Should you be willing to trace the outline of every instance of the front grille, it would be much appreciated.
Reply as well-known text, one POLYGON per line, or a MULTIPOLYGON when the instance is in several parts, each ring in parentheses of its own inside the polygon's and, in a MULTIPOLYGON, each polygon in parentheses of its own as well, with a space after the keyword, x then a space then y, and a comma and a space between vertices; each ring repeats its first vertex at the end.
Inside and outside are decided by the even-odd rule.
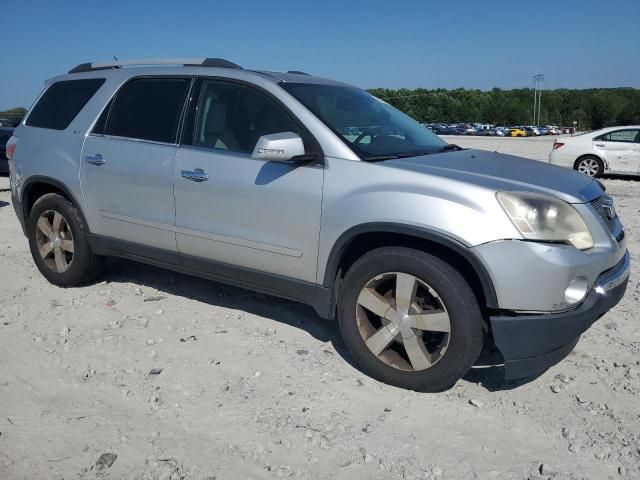
POLYGON ((617 215, 614 210, 614 215, 610 218, 609 212, 609 208, 613 208, 613 202, 611 198, 607 195, 603 195, 596 199, 591 201, 590 203, 596 212, 602 219, 612 233, 614 233, 617 215))

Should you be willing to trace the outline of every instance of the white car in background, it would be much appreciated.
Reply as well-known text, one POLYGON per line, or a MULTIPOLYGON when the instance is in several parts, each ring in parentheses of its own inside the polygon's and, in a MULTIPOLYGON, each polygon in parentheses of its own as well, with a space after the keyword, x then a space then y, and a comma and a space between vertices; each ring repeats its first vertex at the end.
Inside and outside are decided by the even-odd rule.
POLYGON ((572 169, 593 177, 597 177, 605 173, 640 174, 640 126, 621 126, 607 128, 571 137, 556 138, 549 159, 550 163, 572 169))

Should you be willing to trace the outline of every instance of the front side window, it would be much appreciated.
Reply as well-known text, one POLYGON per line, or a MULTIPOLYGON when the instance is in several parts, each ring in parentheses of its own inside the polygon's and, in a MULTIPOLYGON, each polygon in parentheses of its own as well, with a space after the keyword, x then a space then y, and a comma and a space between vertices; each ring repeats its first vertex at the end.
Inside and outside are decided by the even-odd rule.
POLYGON ((361 159, 371 161, 441 152, 447 144, 428 129, 393 107, 362 90, 352 87, 335 85, 283 83, 280 85, 298 100, 338 135, 361 159))
POLYGON ((627 129, 623 130, 613 131, 599 137, 599 140, 604 141, 618 142, 629 143, 640 143, 640 130, 634 129, 627 129))
POLYGON ((104 77, 89 79, 60 81, 50 85, 29 114, 26 122, 27 126, 59 130, 65 130, 73 120, 105 81, 104 77))
MULTIPOLYGON (((190 80, 181 78, 139 78, 126 83, 117 94, 110 109, 110 113, 104 126, 100 119, 96 125, 97 130, 103 130, 106 135, 168 143, 176 143, 179 122, 190 85, 190 80)), ((94 128, 94 133, 100 133, 94 128)))
POLYGON ((244 153, 251 153, 260 137, 271 133, 292 132, 302 136, 301 129, 283 109, 267 96, 253 89, 237 84, 214 80, 204 80, 198 105, 196 123, 193 144, 202 147, 244 153))

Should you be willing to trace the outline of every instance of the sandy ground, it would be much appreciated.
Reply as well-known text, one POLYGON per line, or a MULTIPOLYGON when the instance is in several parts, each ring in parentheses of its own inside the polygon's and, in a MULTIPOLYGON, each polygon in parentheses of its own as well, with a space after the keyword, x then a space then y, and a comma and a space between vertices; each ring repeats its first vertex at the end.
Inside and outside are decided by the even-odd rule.
MULTIPOLYGON (((634 267, 625 300, 590 329, 569 357, 534 381, 519 385, 498 385, 482 371, 474 371, 452 389, 440 394, 421 394, 390 387, 366 377, 351 365, 335 324, 320 319, 306 306, 121 260, 112 260, 98 284, 64 290, 48 284, 35 268, 10 204, 7 178, 0 180, 0 479, 239 479, 243 478, 498 479, 544 478, 575 479, 640 478, 640 275, 640 182, 636 179, 604 179, 626 227, 634 267)), ((460 137, 457 144, 545 159, 553 139, 493 139, 460 137)))

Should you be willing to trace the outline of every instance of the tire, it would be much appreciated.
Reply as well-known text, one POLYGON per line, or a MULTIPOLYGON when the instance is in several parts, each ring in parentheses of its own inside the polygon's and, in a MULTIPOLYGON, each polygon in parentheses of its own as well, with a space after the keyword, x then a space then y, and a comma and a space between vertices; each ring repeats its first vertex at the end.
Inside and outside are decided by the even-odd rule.
POLYGON ((479 357, 483 345, 482 314, 477 300, 470 287, 458 271, 441 259, 425 252, 403 247, 384 247, 369 252, 356 261, 346 274, 341 289, 338 307, 338 320, 343 339, 357 366, 366 374, 382 382, 402 388, 425 392, 439 392, 449 388, 465 375, 479 357), (427 319, 429 328, 407 328, 419 318, 427 319), (380 312, 391 306, 391 310, 386 310, 386 319, 368 308, 373 306, 380 312), (402 290, 411 291, 410 301, 403 300, 402 290), (375 353, 389 340, 389 336, 393 337, 387 348, 380 353, 375 353), (403 317, 402 305, 413 305, 403 317), (408 277, 415 278, 415 287, 407 288, 411 283, 408 277), (448 334, 444 318, 448 316, 448 334), (385 300, 385 304, 376 303, 379 299, 385 300))
POLYGON ((27 235, 32 256, 40 272, 50 283, 62 287, 69 287, 88 282, 97 276, 103 265, 104 258, 94 255, 90 247, 88 239, 88 230, 83 217, 77 207, 66 198, 58 194, 51 193, 42 196, 34 204, 29 215, 27 223, 27 235))
POLYGON ((604 165, 601 159, 595 156, 591 155, 587 155, 579 158, 574 164, 574 170, 594 178, 598 178, 603 174, 604 170, 604 165))

